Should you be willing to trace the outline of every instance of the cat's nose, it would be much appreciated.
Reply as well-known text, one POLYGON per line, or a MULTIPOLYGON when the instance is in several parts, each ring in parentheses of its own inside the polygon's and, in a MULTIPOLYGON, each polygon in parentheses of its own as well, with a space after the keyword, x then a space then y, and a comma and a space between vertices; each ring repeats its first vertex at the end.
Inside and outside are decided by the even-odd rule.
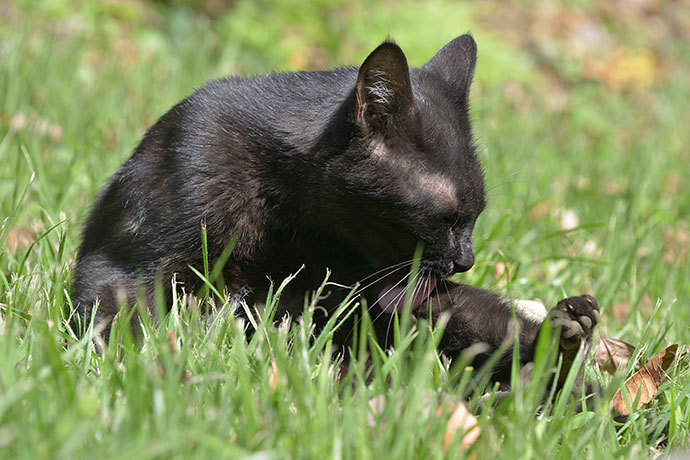
POLYGON ((472 253, 467 256, 464 256, 460 259, 454 262, 456 272, 465 272, 469 270, 473 267, 474 263, 474 254, 472 253))
POLYGON ((465 272, 471 269, 474 264, 474 252, 471 234, 471 228, 469 229, 464 229, 451 237, 451 242, 450 246, 452 249, 451 253, 453 270, 450 272, 465 272))
POLYGON ((460 254, 458 254, 453 262, 454 262, 456 272, 465 272, 471 269, 474 264, 475 259, 473 247, 471 243, 464 242, 461 246, 460 254))

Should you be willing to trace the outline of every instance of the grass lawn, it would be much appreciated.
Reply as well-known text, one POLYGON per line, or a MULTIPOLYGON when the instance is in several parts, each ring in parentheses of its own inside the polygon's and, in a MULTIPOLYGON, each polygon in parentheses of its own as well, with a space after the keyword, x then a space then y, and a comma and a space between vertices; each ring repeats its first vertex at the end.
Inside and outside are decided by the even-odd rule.
POLYGON ((686 361, 672 367, 656 398, 622 422, 615 421, 608 403, 626 376, 611 377, 587 361, 587 378, 602 385, 605 394, 591 409, 576 413, 565 396, 536 415, 550 353, 545 340, 533 380, 524 381, 514 374, 515 392, 492 410, 489 387, 468 391, 469 371, 460 363, 451 366, 433 352, 434 335, 423 325, 400 333, 395 353, 376 349, 362 329, 350 378, 339 380, 327 331, 314 338, 307 317, 290 328, 256 317, 258 333, 248 342, 235 321, 219 321, 207 332, 197 309, 180 308, 177 300, 161 324, 145 324, 145 335, 136 345, 123 324, 114 326, 117 339, 100 358, 87 338, 79 338, 68 328, 70 271, 90 202, 159 115, 206 81, 224 75, 356 65, 388 34, 403 47, 412 65, 421 65, 448 40, 471 29, 479 45, 479 60, 472 98, 472 115, 491 200, 474 233, 478 262, 460 281, 523 299, 541 299, 548 307, 561 298, 586 292, 598 298, 603 320, 595 335, 622 339, 637 346, 635 358, 643 363, 672 343, 690 344, 690 132, 687 115, 690 98, 690 24, 682 12, 688 2, 497 2, 458 3, 450 0, 381 2, 323 0, 258 2, 239 0, 221 9, 215 1, 146 2, 139 0, 93 2, 9 0, 0 6, 0 458, 345 458, 642 458, 690 448, 690 370, 686 361), (450 405, 468 393, 468 407, 480 410, 481 435, 468 451, 443 448, 450 405), (374 357, 374 380, 364 385, 364 351, 374 357), (372 400, 386 408, 373 412, 372 400))

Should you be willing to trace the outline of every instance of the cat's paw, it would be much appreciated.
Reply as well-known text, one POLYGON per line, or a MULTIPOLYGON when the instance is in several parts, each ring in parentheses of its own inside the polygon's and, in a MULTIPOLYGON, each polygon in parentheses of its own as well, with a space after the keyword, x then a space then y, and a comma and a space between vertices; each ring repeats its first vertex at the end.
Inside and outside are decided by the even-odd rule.
POLYGON ((548 319, 554 328, 560 328, 561 332, 560 339, 560 348, 562 352, 572 352, 577 350, 583 341, 587 341, 591 338, 593 329, 600 320, 600 310, 597 302, 591 295, 582 295, 571 297, 561 300, 557 304, 548 314, 548 319))

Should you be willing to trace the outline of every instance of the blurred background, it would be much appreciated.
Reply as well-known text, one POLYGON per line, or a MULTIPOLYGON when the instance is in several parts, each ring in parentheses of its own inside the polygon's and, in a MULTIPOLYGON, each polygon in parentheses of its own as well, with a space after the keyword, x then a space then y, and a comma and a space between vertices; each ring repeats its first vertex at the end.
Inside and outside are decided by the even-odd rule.
POLYGON ((107 0, 95 1, 54 0, 4 1, 0 3, 0 205, 3 222, 4 275, 9 280, 17 266, 5 262, 22 258, 31 266, 28 250, 35 241, 65 247, 63 273, 66 278, 90 203, 109 176, 127 158, 144 132, 165 110, 210 79, 232 74, 254 74, 359 64, 376 45, 389 36, 403 48, 411 65, 421 65, 454 36, 470 31, 478 41, 479 57, 472 97, 472 115, 489 186, 490 204, 476 231, 478 265, 464 279, 475 284, 551 301, 566 293, 592 292, 603 301, 605 314, 621 327, 632 312, 638 313, 638 328, 660 298, 669 303, 690 298, 687 269, 690 226, 688 103, 690 98, 690 0, 580 0, 568 2, 513 0, 452 1, 290 0, 182 1, 107 0))

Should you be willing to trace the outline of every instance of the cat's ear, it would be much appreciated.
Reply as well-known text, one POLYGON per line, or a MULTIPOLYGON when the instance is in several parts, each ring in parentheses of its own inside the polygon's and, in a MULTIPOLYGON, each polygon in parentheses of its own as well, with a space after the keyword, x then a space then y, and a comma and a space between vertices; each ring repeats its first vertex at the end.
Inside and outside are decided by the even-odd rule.
POLYGON ((424 68, 435 72, 441 76, 445 81, 458 90, 463 98, 468 99, 470 86, 474 75, 477 57, 477 46, 475 41, 471 35, 466 34, 456 38, 448 43, 431 58, 424 66, 424 68))
POLYGON ((406 58, 399 46, 390 42, 384 42, 373 51, 365 60, 359 70, 356 86, 355 121, 367 130, 385 134, 393 129, 398 132, 404 132, 406 125, 415 118, 416 110, 411 87, 409 70, 406 58))

